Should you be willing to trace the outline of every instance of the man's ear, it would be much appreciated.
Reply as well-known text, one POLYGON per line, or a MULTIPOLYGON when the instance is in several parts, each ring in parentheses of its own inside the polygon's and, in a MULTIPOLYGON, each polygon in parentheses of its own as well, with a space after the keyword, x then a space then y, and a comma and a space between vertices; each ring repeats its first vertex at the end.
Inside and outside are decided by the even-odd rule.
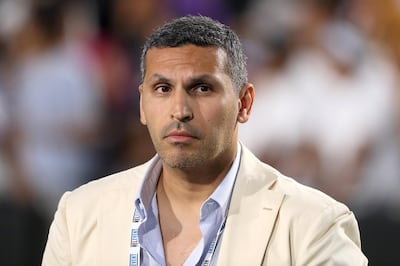
POLYGON ((146 125, 147 124, 143 108, 143 85, 142 83, 139 87, 140 99, 140 122, 144 125, 146 125))
POLYGON ((248 121, 251 111, 254 100, 255 93, 254 91, 254 87, 252 84, 248 83, 247 84, 243 86, 239 95, 239 107, 237 121, 241 123, 244 123, 248 121))

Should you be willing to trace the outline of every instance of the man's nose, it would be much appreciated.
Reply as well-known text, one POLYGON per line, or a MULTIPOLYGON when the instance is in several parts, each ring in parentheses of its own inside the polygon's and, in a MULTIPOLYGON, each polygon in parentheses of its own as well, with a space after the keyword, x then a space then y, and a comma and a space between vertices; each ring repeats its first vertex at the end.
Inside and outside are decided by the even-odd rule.
POLYGON ((193 114, 192 110, 190 106, 190 97, 185 90, 181 89, 176 89, 174 94, 172 97, 172 107, 171 118, 177 120, 181 122, 187 122, 193 119, 193 114))

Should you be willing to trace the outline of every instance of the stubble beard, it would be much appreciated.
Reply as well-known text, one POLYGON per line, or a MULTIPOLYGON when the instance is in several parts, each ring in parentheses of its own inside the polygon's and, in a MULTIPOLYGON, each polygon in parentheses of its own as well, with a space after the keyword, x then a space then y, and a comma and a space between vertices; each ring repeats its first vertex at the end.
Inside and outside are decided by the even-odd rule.
POLYGON ((175 151, 169 152, 165 152, 162 148, 158 153, 165 164, 172 168, 177 169, 186 170, 195 169, 201 167, 205 165, 207 160, 207 157, 204 152, 198 150, 190 152, 191 151, 185 151, 185 144, 172 144, 175 145, 175 151))
MULTIPOLYGON (((157 136, 152 136, 151 131, 149 130, 155 150, 162 160, 168 167, 176 169, 189 170, 199 168, 205 165, 209 159, 210 149, 202 143, 193 144, 175 143, 165 143, 162 138, 158 140, 157 136)), ((162 131, 161 136, 164 136, 168 134, 168 132, 174 129, 184 129, 190 132, 195 136, 201 136, 200 132, 190 125, 178 122, 176 123, 172 123, 162 131)), ((203 141, 197 140, 201 142, 203 141)))
MULTIPOLYGON (((173 143, 167 144, 160 140, 150 134, 156 151, 159 156, 168 167, 188 171, 200 169, 208 164, 213 163, 212 161, 218 160, 218 157, 226 151, 232 146, 232 139, 226 137, 224 143, 214 142, 209 142, 204 140, 197 144, 196 147, 189 147, 193 144, 173 143)), ((167 132, 169 128, 175 128, 171 126, 164 131, 167 132)), ((183 126, 180 123, 176 128, 183 126)))

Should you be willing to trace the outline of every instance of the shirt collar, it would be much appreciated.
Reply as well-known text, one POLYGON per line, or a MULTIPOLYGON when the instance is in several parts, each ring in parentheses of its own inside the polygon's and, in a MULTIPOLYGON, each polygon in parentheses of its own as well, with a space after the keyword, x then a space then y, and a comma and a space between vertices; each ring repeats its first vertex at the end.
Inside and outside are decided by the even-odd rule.
POLYGON ((240 162, 241 152, 241 145, 239 144, 236 146, 238 147, 236 155, 231 167, 227 174, 220 184, 205 202, 206 202, 211 199, 218 203, 219 207, 221 207, 224 212, 225 213, 228 207, 232 190, 236 179, 240 162))
POLYGON ((157 183, 161 172, 162 166, 162 161, 160 157, 156 154, 150 161, 149 167, 147 169, 135 200, 135 206, 138 211, 140 216, 143 221, 147 216, 146 209, 148 210, 150 208, 152 199, 155 192, 157 183))
MULTIPOLYGON (((150 165, 146 171, 145 175, 135 200, 135 206, 138 211, 140 216, 142 220, 145 220, 147 216, 146 210, 150 208, 151 204, 156 188, 157 183, 161 172, 162 166, 162 161, 160 157, 156 154, 150 161, 150 165)), ((205 202, 209 201, 211 199, 218 203, 219 207, 221 207, 226 212, 230 200, 230 196, 235 182, 239 167, 241 154, 241 144, 238 142, 236 155, 231 167, 227 174, 220 184, 216 189, 205 202)))

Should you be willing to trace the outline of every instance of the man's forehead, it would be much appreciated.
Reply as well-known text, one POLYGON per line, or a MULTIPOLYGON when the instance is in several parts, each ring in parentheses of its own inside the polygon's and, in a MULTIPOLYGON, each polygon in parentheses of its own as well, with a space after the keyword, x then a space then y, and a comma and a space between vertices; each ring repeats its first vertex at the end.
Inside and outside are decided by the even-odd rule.
POLYGON ((158 73, 161 69, 166 72, 175 70, 186 71, 190 69, 202 72, 210 72, 221 71, 225 72, 227 59, 226 53, 224 49, 214 46, 206 46, 206 47, 191 45, 183 45, 185 46, 173 47, 164 47, 160 48, 156 47, 149 49, 146 55, 146 74, 151 76, 154 72, 158 73))

